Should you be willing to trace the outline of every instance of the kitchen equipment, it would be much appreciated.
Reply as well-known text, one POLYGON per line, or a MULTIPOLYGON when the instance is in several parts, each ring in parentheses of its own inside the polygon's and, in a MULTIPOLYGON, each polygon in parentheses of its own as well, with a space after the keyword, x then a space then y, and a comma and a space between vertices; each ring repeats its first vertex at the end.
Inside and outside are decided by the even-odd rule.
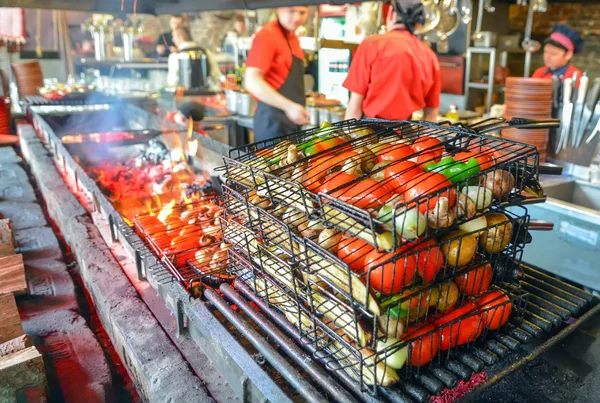
POLYGON ((336 123, 344 120, 346 111, 346 108, 337 106, 339 107, 332 107, 329 112, 330 116, 330 123, 336 123))
POLYGON ((209 87, 208 79, 210 76, 210 65, 206 51, 204 48, 199 47, 184 50, 177 53, 176 56, 179 62, 180 86, 186 89, 208 89, 209 87))
POLYGON ((558 117, 559 111, 561 104, 560 99, 561 101, 561 80, 557 75, 552 75, 552 117, 558 117))
POLYGON ((306 109, 309 114, 310 125, 313 126, 319 126, 319 108, 315 106, 306 106, 306 109))
POLYGON ((233 90, 225 90, 226 102, 227 110, 230 112, 235 114, 237 112, 238 100, 238 92, 233 90))
POLYGON ((568 78, 563 81, 563 90, 562 94, 563 102, 563 107, 561 119, 561 130, 559 140, 555 152, 557 155, 563 148, 567 147, 573 108, 573 104, 571 99, 572 91, 572 78, 568 78))
POLYGON ((581 124, 582 116, 584 105, 586 98, 589 80, 587 73, 584 73, 579 82, 579 87, 577 91, 577 97, 574 108, 572 120, 573 122, 572 137, 572 141, 571 145, 574 147, 578 147, 580 144, 582 139, 578 135, 579 131, 579 127, 581 124))
POLYGON ((499 35, 497 43, 498 48, 504 50, 520 50, 521 34, 513 34, 511 35, 499 35))
MULTIPOLYGON (((136 266, 139 276, 148 280, 149 287, 161 290, 161 298, 179 303, 168 305, 175 317, 203 350, 222 360, 220 370, 229 382, 239 382, 241 371, 235 366, 239 361, 248 372, 248 365, 253 363, 257 353, 247 352, 249 344, 267 346, 290 355, 276 355, 275 358, 284 359, 300 368, 302 362, 322 368, 330 375, 329 382, 333 388, 346 387, 360 401, 376 400, 354 387, 357 381, 346 373, 354 365, 346 360, 340 360, 330 344, 324 345, 307 341, 314 333, 301 324, 288 322, 283 315, 290 312, 290 308, 299 306, 294 301, 287 306, 272 297, 281 295, 279 285, 260 275, 264 269, 250 262, 249 266, 236 257, 230 260, 231 271, 241 273, 245 267, 254 275, 250 278, 240 275, 234 285, 235 289, 242 294, 244 301, 232 299, 231 288, 221 285, 222 297, 207 290, 206 301, 188 297, 178 283, 182 281, 167 268, 171 263, 155 258, 148 246, 120 216, 99 190, 97 186, 63 148, 59 140, 52 157, 67 167, 65 175, 77 179, 86 194, 92 194, 101 214, 106 218, 131 262, 134 255, 139 258, 136 266), (289 354, 295 341, 305 349, 301 354, 289 354), (237 329, 232 326, 233 321, 248 325, 237 329), (258 306, 263 317, 256 316, 258 306), (269 288, 260 289, 261 284, 269 288), (257 305, 250 306, 248 300, 257 305), (250 334, 251 329, 259 330, 250 334)), ((455 355, 440 353, 435 362, 441 364, 420 368, 416 377, 403 377, 402 384, 392 388, 380 388, 376 399, 383 402, 403 401, 407 402, 426 401, 462 381, 469 382, 471 375, 485 370, 488 377, 497 380, 502 376, 512 374, 525 363, 541 361, 533 360, 550 346, 560 345, 562 339, 598 310, 593 296, 537 269, 523 267, 521 284, 535 299, 535 304, 527 304, 525 320, 511 323, 505 333, 492 334, 472 346, 467 346, 455 355)), ((297 380, 282 367, 275 365, 273 355, 263 355, 275 369, 272 376, 265 376, 260 367, 253 368, 256 372, 245 373, 241 390, 245 387, 255 388, 255 377, 295 392, 283 379, 297 380)), ((327 396, 332 400, 349 401, 344 395, 334 394, 329 387, 327 396)), ((304 375, 322 390, 322 383, 313 372, 304 375)), ((481 391, 475 390, 466 397, 477 399, 481 391)), ((57 140, 51 132, 48 137, 52 146, 57 140)), ((101 233, 109 243, 111 233, 105 231, 101 233)), ((187 278, 184 284, 190 293, 202 287, 189 290, 187 278)), ((198 280, 207 273, 196 273, 198 280)), ((189 266, 175 269, 186 270, 189 266)), ((402 372, 411 370, 407 366, 402 372)))
MULTIPOLYGON (((594 128, 589 136, 586 141, 586 144, 589 144, 600 132, 600 114, 599 117, 594 128)), ((597 106, 596 109, 599 110, 600 108, 600 106, 597 106)))
POLYGON ((497 33, 489 31, 483 31, 478 33, 473 36, 473 42, 475 47, 483 47, 488 48, 496 46, 497 38, 497 33))
POLYGON ((592 118, 593 113, 597 103, 600 96, 600 76, 594 80, 593 84, 588 92, 586 102, 582 114, 581 121, 578 127, 577 137, 582 138, 592 118))
POLYGON ((247 117, 251 117, 254 116, 255 110, 257 105, 257 101, 247 92, 237 92, 237 106, 236 110, 239 115, 247 117))
POLYGON ((318 107, 318 123, 319 127, 323 122, 331 122, 331 117, 330 108, 328 107, 318 107))
MULTIPOLYGON (((508 119, 514 118, 547 119, 551 117, 551 113, 553 98, 553 86, 550 80, 516 77, 508 77, 506 81, 505 100, 505 108, 504 117, 508 119)), ((540 161, 544 162, 547 155, 547 148, 549 137, 549 131, 546 127, 534 130, 523 130, 512 128, 502 132, 502 136, 507 139, 526 143, 535 146, 538 150, 540 154, 540 161)))

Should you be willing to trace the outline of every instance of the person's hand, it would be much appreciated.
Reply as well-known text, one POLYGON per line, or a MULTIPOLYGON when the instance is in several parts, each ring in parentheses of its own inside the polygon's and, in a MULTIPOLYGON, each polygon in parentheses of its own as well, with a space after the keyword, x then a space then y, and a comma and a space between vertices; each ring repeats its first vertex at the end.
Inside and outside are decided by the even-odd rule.
POLYGON ((165 54, 166 50, 166 46, 161 44, 156 46, 156 51, 158 55, 162 55, 165 54))
POLYGON ((174 46, 171 46, 170 48, 170 52, 172 53, 176 53, 178 52, 178 48, 174 46))
POLYGON ((310 115, 303 105, 294 102, 291 106, 284 111, 289 120, 295 124, 300 125, 305 125, 310 123, 310 115))

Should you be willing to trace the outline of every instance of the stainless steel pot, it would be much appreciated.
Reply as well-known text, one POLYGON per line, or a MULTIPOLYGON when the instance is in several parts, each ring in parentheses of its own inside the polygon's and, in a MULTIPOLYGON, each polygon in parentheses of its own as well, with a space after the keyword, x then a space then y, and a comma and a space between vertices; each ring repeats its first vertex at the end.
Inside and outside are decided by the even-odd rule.
POLYGON ((310 125, 313 126, 319 126, 320 122, 319 121, 319 110, 317 107, 313 106, 307 106, 306 109, 308 112, 310 116, 310 125))
POLYGON ((229 112, 233 113, 237 113, 238 99, 238 92, 231 90, 225 90, 226 101, 226 105, 229 112))
POLYGON ((257 101, 248 93, 244 92, 237 92, 237 112, 239 115, 249 117, 254 116, 255 109, 257 105, 257 101))
POLYGON ((318 110, 318 125, 320 125, 324 122, 331 122, 330 113, 330 109, 332 108, 323 107, 319 107, 318 110))
POLYGON ((329 112, 330 116, 330 123, 336 123, 344 120, 346 111, 346 109, 342 107, 333 107, 335 108, 331 108, 329 112))

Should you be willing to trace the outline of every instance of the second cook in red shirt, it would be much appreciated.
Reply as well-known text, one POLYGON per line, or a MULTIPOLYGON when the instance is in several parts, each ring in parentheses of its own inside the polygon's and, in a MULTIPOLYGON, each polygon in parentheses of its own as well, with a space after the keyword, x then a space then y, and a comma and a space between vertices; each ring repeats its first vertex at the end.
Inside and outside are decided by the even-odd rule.
POLYGON ((435 53, 412 33, 415 25, 424 23, 424 16, 422 6, 419 0, 393 0, 386 19, 387 33, 366 38, 358 48, 351 64, 348 76, 343 85, 351 94, 346 113, 346 119, 366 117, 394 120, 408 120, 416 110, 424 109, 424 120, 436 121, 440 101, 441 81, 439 64, 435 53))

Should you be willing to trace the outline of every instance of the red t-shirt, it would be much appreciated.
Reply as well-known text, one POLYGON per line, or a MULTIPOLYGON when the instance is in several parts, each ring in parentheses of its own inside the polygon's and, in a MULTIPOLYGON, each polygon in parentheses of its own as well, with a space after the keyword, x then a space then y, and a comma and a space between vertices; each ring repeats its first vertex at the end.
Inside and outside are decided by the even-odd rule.
POLYGON ((285 30, 292 50, 291 52, 283 32, 276 20, 264 24, 261 30, 255 35, 246 63, 247 67, 259 68, 263 73, 266 82, 274 88, 278 89, 282 86, 288 75, 292 64, 292 52, 297 57, 304 60, 304 53, 300 46, 298 37, 293 33, 285 30))
POLYGON ((439 108, 441 88, 441 80, 438 59, 434 52, 416 37, 408 32, 396 30, 384 34, 367 37, 358 48, 354 57, 347 77, 343 85, 348 90, 364 96, 362 108, 366 117, 396 120, 405 120, 410 118, 412 113, 425 107, 439 108))
MULTIPOLYGON (((563 79, 569 78, 573 78, 574 74, 577 73, 578 77, 576 85, 577 88, 579 85, 579 80, 582 76, 583 72, 572 65, 569 65, 563 75, 563 79)), ((532 78, 541 78, 550 79, 552 78, 552 74, 547 67, 543 66, 534 71, 532 78)))

